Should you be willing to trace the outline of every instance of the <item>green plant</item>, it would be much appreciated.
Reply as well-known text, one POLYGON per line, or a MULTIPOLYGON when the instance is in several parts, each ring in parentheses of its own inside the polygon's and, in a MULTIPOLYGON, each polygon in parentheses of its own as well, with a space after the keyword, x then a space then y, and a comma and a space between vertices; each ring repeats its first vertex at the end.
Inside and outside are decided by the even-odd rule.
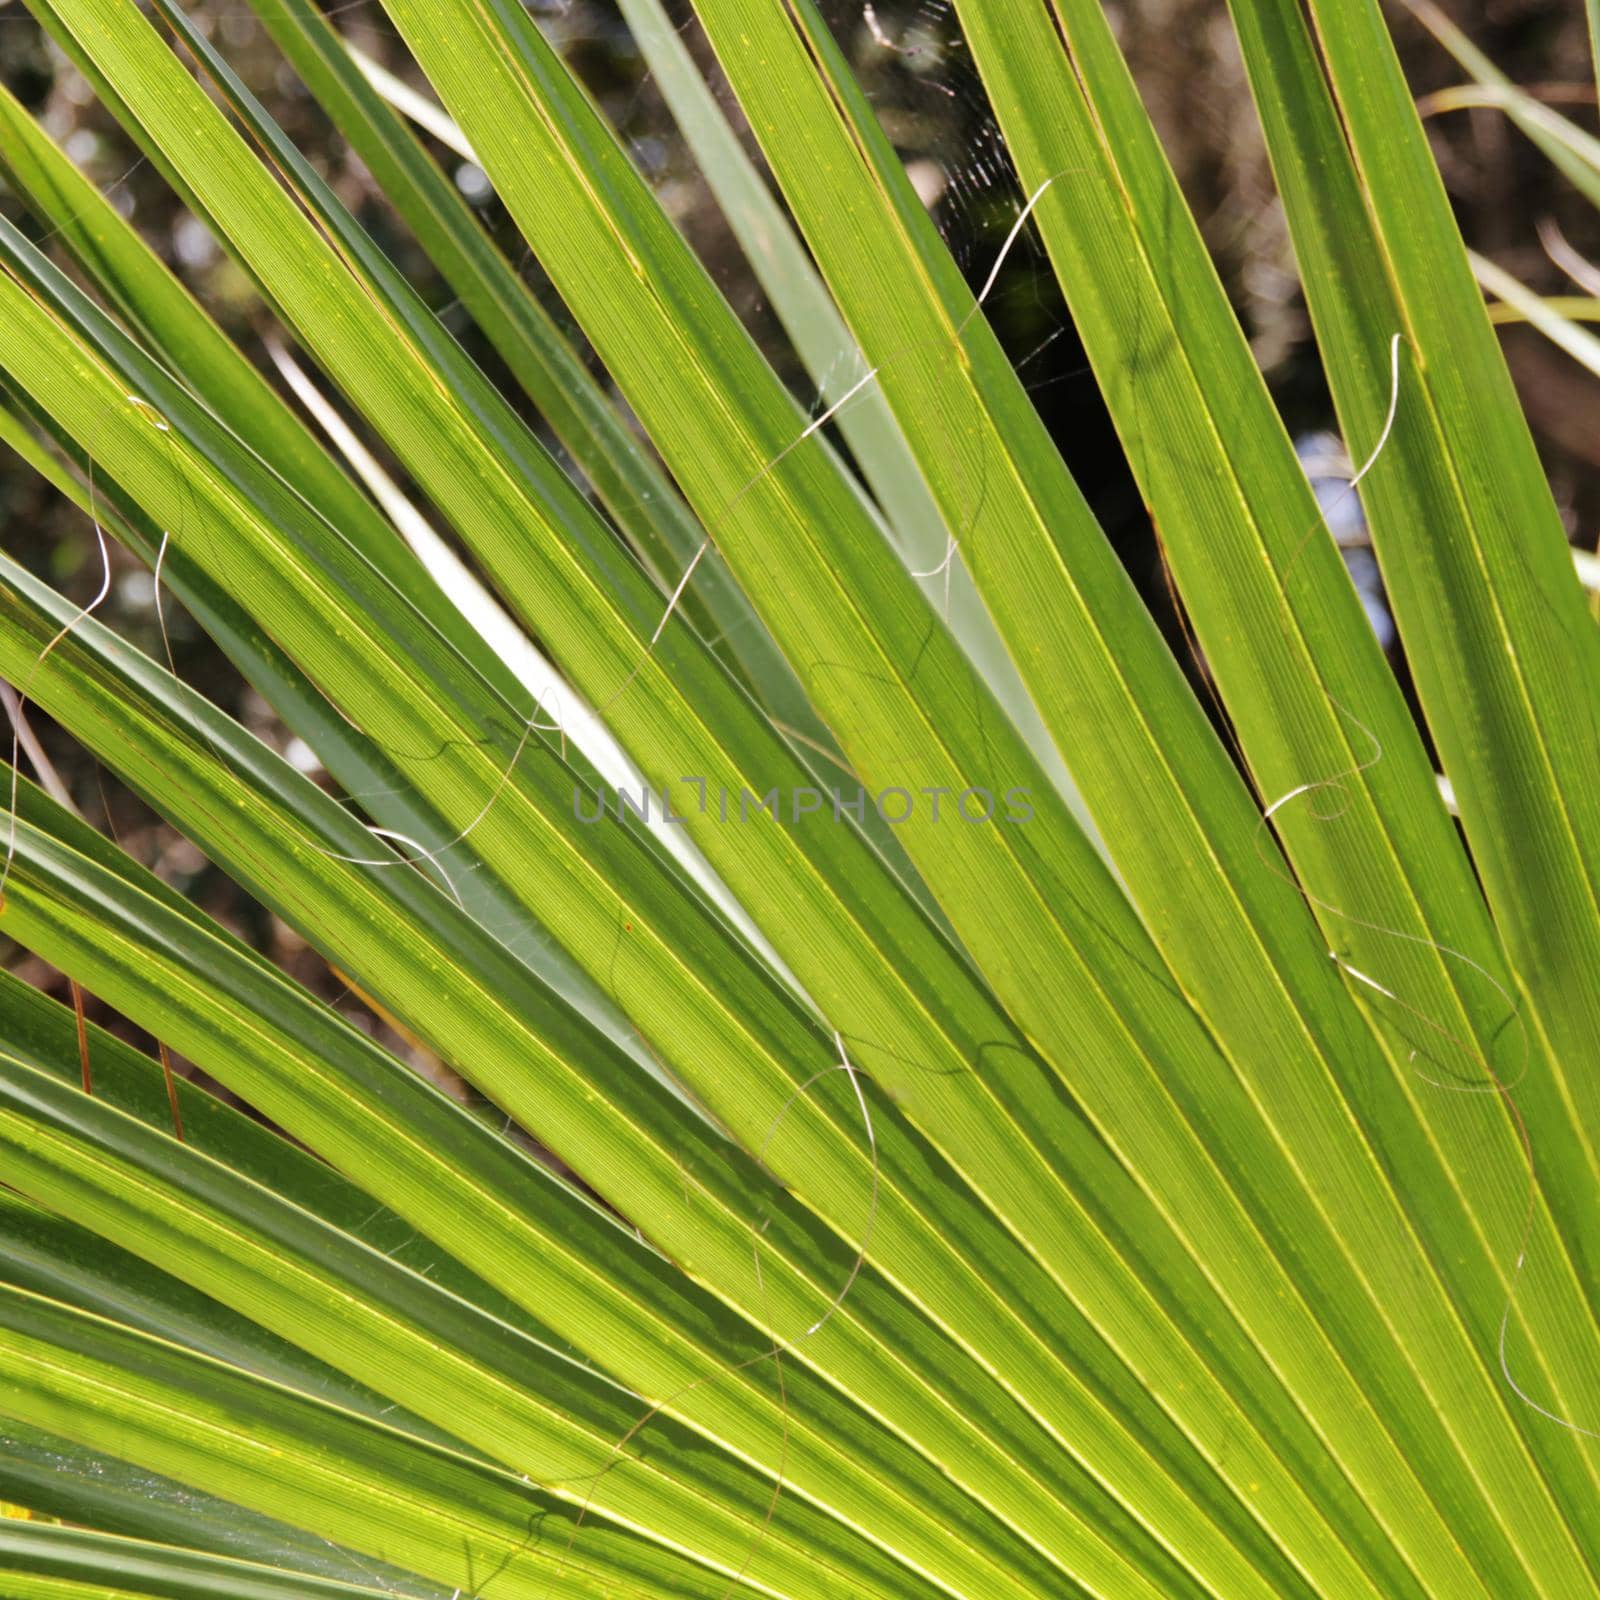
MULTIPOLYGON (((853 350, 826 408, 860 474, 784 389, 523 7, 508 0, 385 0, 385 7, 661 457, 646 456, 310 0, 262 0, 256 12, 429 250, 593 487, 580 493, 171 0, 153 0, 171 47, 130 0, 28 0, 33 10, 459 539, 519 622, 685 819, 680 834, 578 815, 605 759, 468 621, 469 586, 446 586, 14 102, 0 104, 0 157, 78 275, 0 224, 0 355, 8 440, 152 566, 370 817, 372 826, 9 558, 0 563, 0 672, 583 1181, 570 1183, 386 1054, 26 780, 17 780, 0 928, 200 1066, 300 1144, 183 1085, 179 1143, 158 1064, 0 977, 2 1495, 98 1533, 24 1522, 0 1531, 10 1595, 647 1595, 1501 1598, 1593 1594, 1600 1385, 1594 1314, 1600 1011, 1600 643, 1378 8, 1364 0, 1231 1, 1328 375, 1430 734, 1459 805, 1460 832, 1095 2, 959 0, 960 20, 1239 745, 1243 777, 1125 577, 810 0, 697 0, 696 7, 805 243, 773 207, 750 241, 814 371, 853 350), (793 799, 857 786, 912 792, 900 824, 793 799), (726 819, 695 797, 777 791, 777 810, 726 819)), ((652 5, 627 0, 715 183, 750 206, 762 198, 652 5)))

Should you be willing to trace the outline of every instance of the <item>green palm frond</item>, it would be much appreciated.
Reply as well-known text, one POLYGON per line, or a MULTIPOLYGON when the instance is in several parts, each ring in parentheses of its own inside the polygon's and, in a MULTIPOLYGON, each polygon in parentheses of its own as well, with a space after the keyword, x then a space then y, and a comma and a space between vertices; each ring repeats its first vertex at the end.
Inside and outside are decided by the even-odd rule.
POLYGON ((15 100, 0 93, 0 173, 39 226, 0 219, 0 436, 160 580, 349 798, 334 794, 12 555, 0 555, 0 673, 466 1087, 452 1097, 23 775, 14 775, 0 927, 226 1091, 179 1083, 176 1136, 162 1063, 0 973, 0 1498, 56 1520, 0 1522, 8 1595, 632 1597, 1559 1600, 1600 1592, 1600 1291, 1590 1227, 1599 1196, 1600 642, 1488 316, 1375 0, 1229 0, 1326 372, 1421 707, 1421 722, 1380 646, 1097 0, 957 0, 959 21, 1036 229, 1150 514, 1234 747, 1155 625, 989 322, 929 215, 849 59, 812 0, 694 0, 773 188, 654 0, 621 6, 817 393, 808 414, 682 234, 596 103, 520 0, 382 0, 384 9, 598 362, 576 349, 312 0, 251 0, 259 21, 471 317, 508 385, 500 390, 233 68, 200 12, 167 0, 27 0, 37 21, 246 278, 298 384, 354 436, 352 470, 15 100))

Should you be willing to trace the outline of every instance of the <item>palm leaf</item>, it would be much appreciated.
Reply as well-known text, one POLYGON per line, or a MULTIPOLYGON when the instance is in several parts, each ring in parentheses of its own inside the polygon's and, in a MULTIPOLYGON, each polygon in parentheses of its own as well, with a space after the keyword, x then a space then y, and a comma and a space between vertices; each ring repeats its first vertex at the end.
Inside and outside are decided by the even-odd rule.
POLYGON ((1595 1108, 1582 1052, 1596 1022, 1595 640, 1522 419, 1375 7, 1236 0, 1233 10, 1323 351, 1428 722, 1419 727, 1377 645, 1100 8, 1073 0, 960 0, 960 19, 1040 235, 1145 498, 1239 751, 1236 762, 1144 607, 911 184, 840 43, 808 0, 696 0, 695 11, 778 186, 771 196, 658 7, 626 3, 688 138, 829 409, 800 408, 537 22, 512 0, 385 0, 385 9, 606 372, 593 377, 320 11, 297 0, 260 16, 522 389, 502 396, 183 7, 155 0, 169 44, 129 0, 30 0, 31 7, 355 420, 352 454, 381 445, 681 828, 583 812, 607 793, 598 768, 352 477, 14 100, 0 98, 0 161, 44 236, 0 220, 0 437, 159 575, 353 798, 342 803, 18 561, 0 556, 0 672, 465 1086, 449 1097, 20 775, 7 834, 0 929, 201 1069, 252 1114, 180 1083, 181 1143, 158 1062, 0 974, 2 1494, 80 1528, 21 1523, 0 1537, 24 1595, 341 1594, 1224 1597, 1575 1596, 1596 1587, 1595 1108), (1429 739, 1462 803, 1459 834, 1438 798, 1429 739), (525 401, 572 457, 570 476, 525 418, 525 401))

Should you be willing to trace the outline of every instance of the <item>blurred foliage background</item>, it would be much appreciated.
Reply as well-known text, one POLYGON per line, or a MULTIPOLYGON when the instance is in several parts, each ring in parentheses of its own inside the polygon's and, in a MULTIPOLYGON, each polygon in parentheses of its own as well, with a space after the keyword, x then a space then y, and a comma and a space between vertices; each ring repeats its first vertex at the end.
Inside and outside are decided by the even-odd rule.
MULTIPOLYGON (((1332 416, 1237 51, 1221 0, 1117 0, 1110 9, 1170 155, 1289 425, 1314 455, 1332 416)), ((829 0, 826 9, 941 228, 975 285, 985 279, 1020 199, 960 43, 949 0, 829 0)), ((262 341, 270 326, 245 275, 189 215, 16 0, 0 0, 0 76, 173 266, 228 332, 270 372, 262 341)), ((1043 259, 1025 242, 1009 255, 987 310, 1113 541, 1175 643, 1179 637, 1156 540, 1043 259)), ((603 105, 668 207, 767 351, 786 348, 615 7, 604 0, 532 0, 531 8, 603 105)), ((1600 221, 1498 111, 1481 109, 1430 116, 1429 127, 1468 242, 1541 293, 1571 291, 1539 244, 1539 223, 1552 218, 1582 255, 1600 259, 1600 221)), ((346 986, 342 978, 37 714, 32 722, 67 792, 90 820, 364 1028, 448 1085, 444 1069, 346 986)), ((191 7, 243 77, 508 396, 516 392, 443 283, 243 4, 206 0, 191 7)), ((1530 329, 1507 326, 1501 335, 1574 542, 1592 550, 1600 530, 1600 384, 1530 329)), ((1451 13, 1505 74, 1594 128, 1596 91, 1578 0, 1489 0, 1451 13)), ((12 457, 0 459, 0 541, 78 602, 92 597, 102 576, 93 527, 12 457)), ((314 766, 176 604, 166 608, 178 671, 274 746, 314 766)), ((478 170, 437 144, 432 147, 525 278, 581 348, 582 343, 478 170)), ((114 549, 112 591, 99 617, 159 655, 153 581, 141 565, 114 549)), ((327 6, 351 41, 414 84, 424 86, 375 0, 335 0, 327 6)), ((1418 98, 1462 82, 1459 69, 1406 10, 1392 20, 1418 98)), ((31 957, 0 952, 42 988, 65 988, 31 957)), ((711 54, 685 19, 685 38, 716 82, 711 54)), ((41 237, 12 196, 0 191, 6 214, 41 237)), ((787 367, 803 402, 814 398, 797 361, 787 367)), ((91 1014, 139 1042, 139 1035, 90 1003, 91 1014)), ((1383 627, 1379 595, 1368 607, 1383 627)), ((1349 554, 1359 579, 1363 552, 1349 554)))

